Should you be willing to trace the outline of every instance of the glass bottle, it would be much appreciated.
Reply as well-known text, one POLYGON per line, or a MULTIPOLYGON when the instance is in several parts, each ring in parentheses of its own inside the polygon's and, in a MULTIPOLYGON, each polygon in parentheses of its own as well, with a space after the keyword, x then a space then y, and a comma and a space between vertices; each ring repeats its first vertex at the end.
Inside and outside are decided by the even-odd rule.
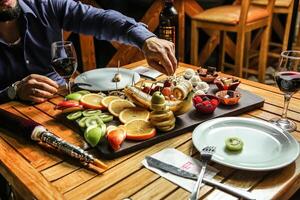
POLYGON ((173 42, 175 45, 175 53, 178 60, 178 13, 173 4, 174 0, 164 0, 164 7, 162 11, 160 12, 159 21, 159 38, 167 40, 173 42))

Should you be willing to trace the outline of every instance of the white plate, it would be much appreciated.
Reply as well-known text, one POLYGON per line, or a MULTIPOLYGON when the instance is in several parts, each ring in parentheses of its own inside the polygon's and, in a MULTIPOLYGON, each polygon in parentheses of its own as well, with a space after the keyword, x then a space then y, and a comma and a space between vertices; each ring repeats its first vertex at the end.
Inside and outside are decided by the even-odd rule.
POLYGON ((239 169, 260 171, 271 170, 281 168, 293 162, 299 156, 299 143, 288 133, 283 131, 279 128, 272 124, 261 120, 237 117, 225 117, 211 120, 198 125, 193 132, 192 140, 194 145, 197 149, 199 151, 206 146, 211 145, 216 146, 216 151, 212 158, 212 160, 223 165, 239 169), (235 153, 226 151, 225 146, 225 140, 229 137, 239 137, 244 143, 242 151, 235 153))
MULTIPOLYGON (((100 69, 91 70, 83 73, 76 77, 74 83, 84 83, 92 85, 90 86, 92 87, 83 85, 79 86, 81 88, 86 90, 95 91, 107 91, 116 90, 116 83, 111 81, 117 72, 117 68, 98 68, 100 69)), ((121 80, 118 84, 118 89, 122 89, 126 87, 127 85, 131 85, 134 77, 134 83, 137 83, 140 79, 140 75, 137 73, 131 70, 123 68, 120 68, 121 80)))

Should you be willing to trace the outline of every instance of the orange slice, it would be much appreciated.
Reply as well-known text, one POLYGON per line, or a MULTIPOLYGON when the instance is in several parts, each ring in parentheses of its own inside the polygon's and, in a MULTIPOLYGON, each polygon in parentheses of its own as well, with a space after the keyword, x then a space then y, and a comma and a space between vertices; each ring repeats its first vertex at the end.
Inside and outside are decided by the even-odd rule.
POLYGON ((127 100, 121 99, 117 99, 112 101, 111 101, 108 107, 109 112, 114 115, 114 116, 119 117, 119 115, 124 109, 129 108, 135 107, 135 105, 131 102, 127 100))
POLYGON ((91 93, 89 94, 83 95, 80 100, 80 104, 84 107, 90 109, 105 109, 105 108, 101 103, 101 102, 103 98, 101 95, 93 93, 91 93))
POLYGON ((141 120, 132 120, 124 125, 127 135, 126 134, 126 139, 135 140, 145 140, 154 137, 156 134, 156 130, 151 124, 149 121, 141 120))
POLYGON ((108 107, 111 102, 112 101, 118 99, 120 99, 120 97, 116 96, 106 96, 108 97, 104 97, 101 102, 103 106, 108 107))
POLYGON ((141 120, 145 120, 147 121, 149 119, 150 113, 149 111, 143 108, 133 107, 135 108, 128 108, 122 111, 119 116, 119 120, 124 124, 132 120, 141 119, 141 120))

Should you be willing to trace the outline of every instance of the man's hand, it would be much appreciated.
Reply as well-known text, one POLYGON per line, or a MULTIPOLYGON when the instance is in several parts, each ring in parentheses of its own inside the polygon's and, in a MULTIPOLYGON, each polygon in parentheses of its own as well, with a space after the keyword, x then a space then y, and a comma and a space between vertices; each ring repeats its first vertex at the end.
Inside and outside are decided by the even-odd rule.
POLYGON ((143 47, 143 51, 147 61, 150 66, 159 71, 167 75, 172 75, 175 73, 177 66, 177 61, 175 57, 175 46, 173 43, 166 40, 160 39, 156 37, 152 37, 148 39, 144 43, 143 47))
POLYGON ((40 75, 35 74, 31 74, 23 79, 18 85, 17 89, 17 93, 18 97, 22 100, 29 101, 37 103, 41 103, 45 101, 49 98, 53 97, 54 94, 57 93, 59 87, 57 83, 47 77, 40 75))

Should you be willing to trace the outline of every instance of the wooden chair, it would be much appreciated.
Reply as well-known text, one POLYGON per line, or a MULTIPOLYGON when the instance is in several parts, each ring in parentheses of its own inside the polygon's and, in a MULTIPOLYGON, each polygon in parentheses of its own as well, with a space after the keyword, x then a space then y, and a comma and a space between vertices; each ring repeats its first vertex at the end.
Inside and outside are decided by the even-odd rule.
MULTIPOLYGON (((272 15, 268 14, 273 12, 274 2, 276 0, 269 0, 269 3, 263 8, 250 4, 250 0, 243 0, 241 1, 237 1, 232 5, 221 6, 209 9, 193 17, 192 16, 191 37, 191 63, 196 65, 200 64, 204 64, 205 60, 199 60, 198 48, 199 42, 199 29, 210 30, 218 32, 219 43, 220 47, 219 62, 222 72, 224 69, 224 65, 234 67, 236 77, 237 76, 242 77, 244 71, 257 74, 260 82, 264 82, 268 48, 270 32, 270 27, 272 20, 272 15), (247 55, 251 38, 251 31, 256 30, 261 28, 262 36, 260 43, 259 61, 258 72, 256 70, 244 69, 242 67, 246 65, 247 55), (225 51, 230 54, 234 58, 235 64, 232 65, 225 63, 225 51), (233 32, 237 33, 236 45, 234 44, 226 34, 226 32, 233 32), (233 52, 229 52, 234 48, 233 52)), ((200 53, 200 57, 204 57, 208 58, 208 56, 201 56, 210 51, 205 50, 200 53)), ((212 35, 216 38, 216 33, 212 35)), ((208 42, 212 42, 210 38, 208 42)), ((204 46, 209 47, 209 44, 204 46)))
MULTIPOLYGON (((274 8, 273 12, 272 27, 273 32, 271 33, 276 33, 276 34, 281 42, 275 41, 270 40, 270 49, 268 55, 271 57, 276 57, 276 58, 280 57, 281 50, 282 51, 287 50, 288 42, 289 38, 292 19, 294 0, 275 0, 274 8), (283 24, 279 18, 280 15, 286 15, 286 18, 283 24)), ((252 0, 253 4, 260 6, 264 6, 267 4, 267 0, 252 0)))

